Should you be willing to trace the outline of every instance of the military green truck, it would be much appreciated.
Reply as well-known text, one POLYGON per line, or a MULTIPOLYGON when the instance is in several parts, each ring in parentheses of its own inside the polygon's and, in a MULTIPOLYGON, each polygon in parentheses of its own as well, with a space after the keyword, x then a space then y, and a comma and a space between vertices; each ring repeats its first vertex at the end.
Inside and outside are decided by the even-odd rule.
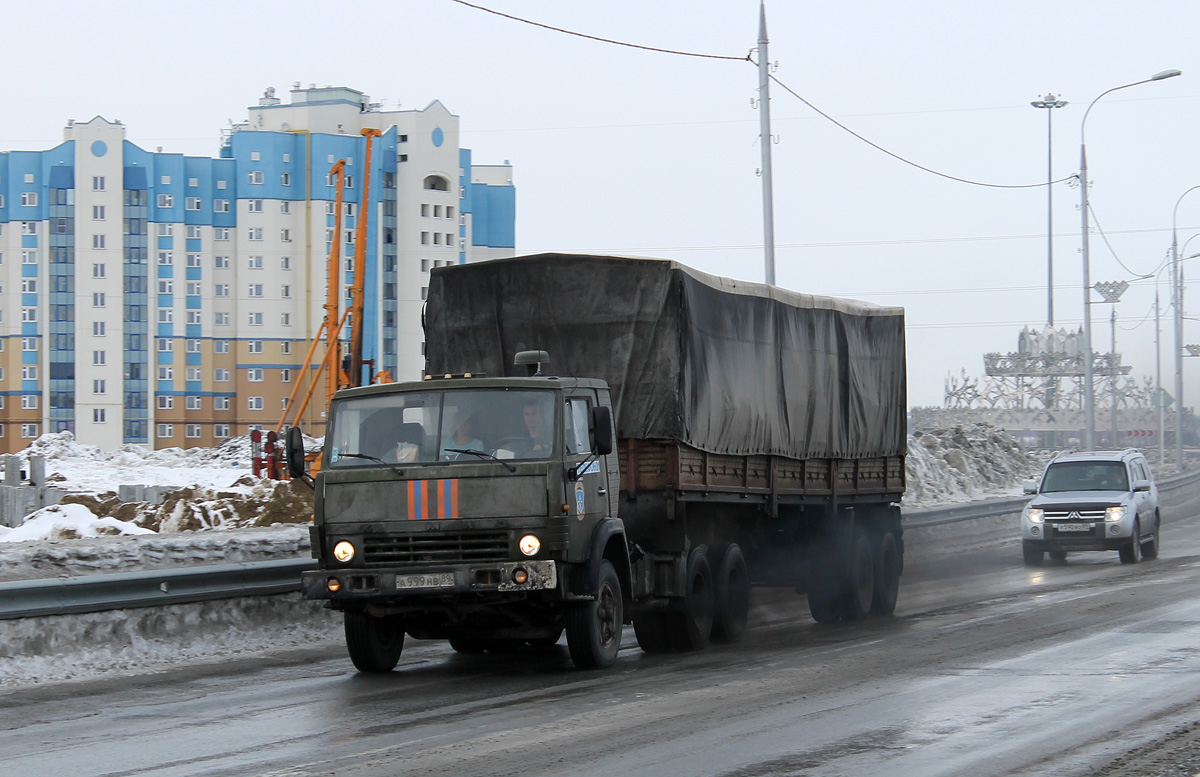
MULTIPOLYGON (((903 310, 710 276, 667 260, 544 254, 434 269, 425 313, 426 379, 339 391, 331 403, 321 469, 316 478, 312 548, 321 568, 303 574, 304 594, 344 613, 346 644, 355 667, 367 673, 393 670, 406 639, 446 639, 457 652, 503 651, 557 643, 565 630, 569 655, 579 668, 612 665, 628 623, 644 652, 697 651, 713 640, 737 642, 746 628, 752 586, 785 587, 807 595, 810 614, 821 623, 893 613, 904 561, 899 505, 903 493, 906 432, 903 310)), ((289 468, 303 473, 303 451, 297 429, 288 438, 289 468)))

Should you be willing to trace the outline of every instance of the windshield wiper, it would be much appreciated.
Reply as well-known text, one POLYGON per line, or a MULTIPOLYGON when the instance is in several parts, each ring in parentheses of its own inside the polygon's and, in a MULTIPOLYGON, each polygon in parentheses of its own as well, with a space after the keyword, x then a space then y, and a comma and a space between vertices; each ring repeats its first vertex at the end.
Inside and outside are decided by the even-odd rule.
POLYGON ((444 451, 452 453, 467 454, 474 455, 483 458, 489 458, 499 462, 505 466, 511 472, 515 472, 517 469, 505 461, 488 452, 474 449, 456 448, 443 448, 444 451))
POLYGON ((370 455, 358 453, 340 453, 338 458, 355 458, 373 461, 383 465, 389 468, 399 476, 404 478, 404 471, 396 467, 392 464, 380 458, 370 455))

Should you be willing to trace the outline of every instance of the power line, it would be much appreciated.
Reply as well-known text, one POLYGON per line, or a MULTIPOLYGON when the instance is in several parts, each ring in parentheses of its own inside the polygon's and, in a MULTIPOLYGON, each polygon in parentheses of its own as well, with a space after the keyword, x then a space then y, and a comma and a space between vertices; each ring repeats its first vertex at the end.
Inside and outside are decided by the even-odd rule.
POLYGON ((648 51, 700 58, 736 61, 749 61, 749 54, 742 57, 697 53, 653 47, 625 42, 591 35, 561 28, 512 15, 462 0, 451 0, 458 4, 505 18, 545 29, 565 34, 600 42, 648 51))

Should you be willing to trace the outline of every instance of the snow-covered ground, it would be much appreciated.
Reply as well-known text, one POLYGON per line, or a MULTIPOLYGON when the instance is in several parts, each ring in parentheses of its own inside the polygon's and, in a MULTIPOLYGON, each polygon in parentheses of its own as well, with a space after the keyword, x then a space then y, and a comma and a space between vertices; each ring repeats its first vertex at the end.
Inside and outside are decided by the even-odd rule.
MULTIPOLYGON (((252 478, 249 438, 235 438, 215 448, 146 450, 129 445, 110 452, 77 443, 69 432, 44 435, 18 456, 44 455, 47 483, 69 492, 62 504, 34 512, 17 528, 0 527, 0 581, 81 575, 189 565, 307 556, 312 493, 303 484, 269 482, 252 478), (119 502, 116 492, 119 485, 165 486, 170 489, 161 504, 119 502)), ((336 648, 341 621, 317 605, 295 595, 0 622, 0 688, 154 671, 187 660, 212 660, 279 648, 279 644, 312 644, 325 641, 336 648)), ((1040 473, 1044 460, 1026 453, 1012 437, 997 428, 981 424, 919 434, 908 439, 906 508, 924 507, 1021 493, 1021 482, 1040 473)))

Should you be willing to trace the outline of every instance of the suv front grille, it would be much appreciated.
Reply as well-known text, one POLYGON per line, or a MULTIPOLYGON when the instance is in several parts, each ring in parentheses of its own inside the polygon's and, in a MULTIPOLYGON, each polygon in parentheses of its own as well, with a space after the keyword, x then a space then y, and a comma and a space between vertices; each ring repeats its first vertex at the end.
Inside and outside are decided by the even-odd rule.
POLYGON ((401 566, 503 561, 509 556, 508 535, 504 532, 450 533, 439 532, 422 532, 417 534, 383 537, 365 536, 363 562, 368 565, 397 565, 401 566))
POLYGON ((1106 514, 1106 508, 1102 507, 1098 508, 1092 507, 1077 509, 1067 509, 1045 510, 1044 517, 1047 520, 1072 520, 1076 519, 1088 521, 1103 520, 1106 514))

